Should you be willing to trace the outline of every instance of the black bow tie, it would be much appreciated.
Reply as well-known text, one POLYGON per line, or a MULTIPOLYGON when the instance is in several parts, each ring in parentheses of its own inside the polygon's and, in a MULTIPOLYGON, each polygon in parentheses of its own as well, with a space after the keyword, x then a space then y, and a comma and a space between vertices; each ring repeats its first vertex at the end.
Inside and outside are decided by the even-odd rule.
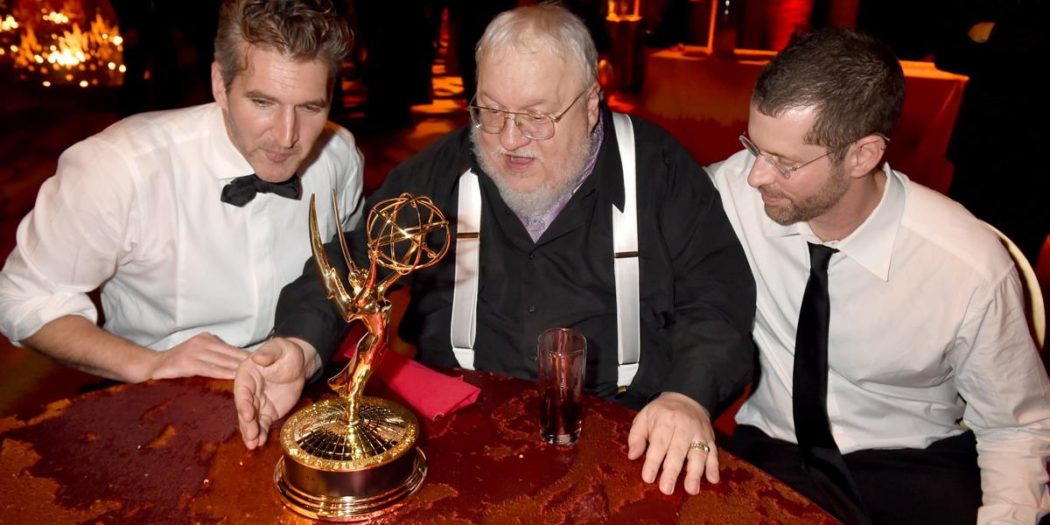
POLYGON ((296 175, 286 181, 279 183, 266 182, 253 174, 235 178, 222 189, 221 201, 241 208, 254 199, 257 193, 272 193, 282 197, 299 200, 302 193, 300 177, 296 175))

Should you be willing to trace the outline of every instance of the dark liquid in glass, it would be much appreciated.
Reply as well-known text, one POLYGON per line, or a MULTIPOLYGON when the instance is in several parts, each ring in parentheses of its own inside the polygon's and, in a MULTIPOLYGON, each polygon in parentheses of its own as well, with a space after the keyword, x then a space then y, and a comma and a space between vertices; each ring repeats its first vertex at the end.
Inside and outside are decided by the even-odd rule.
POLYGON ((541 399, 540 414, 541 432, 543 437, 547 442, 560 445, 566 445, 574 443, 579 436, 581 424, 581 407, 578 397, 571 392, 548 391, 541 399))

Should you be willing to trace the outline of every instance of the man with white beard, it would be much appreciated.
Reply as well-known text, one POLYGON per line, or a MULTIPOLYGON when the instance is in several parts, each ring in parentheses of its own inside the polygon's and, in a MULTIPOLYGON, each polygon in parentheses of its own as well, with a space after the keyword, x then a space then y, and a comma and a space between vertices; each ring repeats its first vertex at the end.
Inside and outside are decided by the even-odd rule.
MULTIPOLYGON (((467 367, 530 379, 537 377, 536 336, 554 326, 582 331, 588 342, 585 388, 588 392, 640 409, 627 440, 629 458, 645 457, 640 476, 670 495, 684 466, 686 492, 697 494, 702 477, 718 482, 718 462, 710 416, 735 395, 750 378, 753 353, 749 335, 754 311, 754 281, 713 186, 702 170, 669 135, 646 122, 611 113, 596 81, 596 50, 586 27, 563 7, 542 5, 505 12, 491 23, 478 46, 478 92, 470 107, 472 125, 455 131, 393 171, 368 205, 405 193, 428 195, 450 220, 457 244, 440 263, 402 278, 411 290, 411 302, 399 329, 402 337, 417 345, 420 362, 435 367, 467 367), (621 280, 614 260, 637 261, 633 301, 619 300, 630 279, 621 280), (634 249, 620 249, 624 230, 637 235, 634 249), (634 309, 634 323, 617 322, 622 311, 634 309), (473 290, 456 275, 478 275, 473 290), (633 330, 637 337, 633 345, 617 333, 633 330), (637 217, 623 221, 619 216, 633 212, 637 217)), ((302 355, 331 356, 345 335, 347 325, 328 301, 311 261, 305 275, 284 289, 277 311, 275 338, 239 370, 236 389, 242 437, 249 448, 265 442, 269 424, 292 408, 302 388, 302 378, 314 374, 322 359, 303 364, 302 355)), ((360 227, 349 233, 351 252, 358 265, 367 264, 366 230, 360 227)), ((337 242, 329 243, 330 262, 341 261, 337 242)))

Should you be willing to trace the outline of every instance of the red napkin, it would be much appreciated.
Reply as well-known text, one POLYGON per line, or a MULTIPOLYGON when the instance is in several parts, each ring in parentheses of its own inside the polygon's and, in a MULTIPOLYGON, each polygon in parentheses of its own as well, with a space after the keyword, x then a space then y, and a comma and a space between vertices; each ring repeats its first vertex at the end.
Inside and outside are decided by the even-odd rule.
MULTIPOLYGON (((427 418, 433 420, 475 403, 480 393, 480 389, 458 378, 449 376, 433 370, 388 348, 383 355, 378 368, 374 372, 389 388, 400 396, 417 412, 427 418)), ((355 351, 351 336, 346 339, 340 353, 346 356, 352 356, 355 351)))
POLYGON ((409 405, 426 418, 433 420, 475 403, 480 393, 480 389, 456 377, 452 377, 433 370, 388 348, 382 358, 381 363, 375 373, 386 383, 388 387, 403 398, 409 405))
MULTIPOLYGON (((375 372, 391 390, 403 398, 416 412, 429 419, 433 420, 475 403, 480 393, 479 388, 464 381, 460 378, 452 377, 433 370, 399 353, 388 346, 375 372)), ((366 332, 358 322, 344 339, 336 356, 352 357, 356 350, 356 344, 366 332)))

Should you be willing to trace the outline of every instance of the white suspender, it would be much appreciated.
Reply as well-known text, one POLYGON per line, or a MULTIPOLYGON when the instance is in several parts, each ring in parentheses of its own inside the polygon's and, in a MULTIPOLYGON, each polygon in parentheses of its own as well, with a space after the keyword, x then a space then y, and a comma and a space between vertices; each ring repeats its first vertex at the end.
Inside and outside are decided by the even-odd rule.
POLYGON ((480 229, 482 203, 478 176, 469 169, 460 177, 456 242, 456 268, 450 332, 453 352, 461 368, 474 370, 474 353, 473 348, 476 332, 476 313, 479 278, 480 229))
MULTIPOLYGON (((625 202, 622 211, 612 206, 614 272, 617 309, 618 375, 617 383, 620 387, 629 385, 637 371, 640 354, 639 275, 637 237, 636 168, 633 127, 628 116, 613 112, 613 120, 622 164, 625 202)), ((454 355, 462 368, 474 369, 474 354, 473 347, 476 330, 480 243, 481 197, 477 175, 468 170, 461 175, 458 201, 456 247, 456 268, 450 333, 454 355)))
POLYGON ((639 276, 636 199, 636 166, 633 127, 628 116, 620 113, 613 113, 613 121, 622 164, 624 193, 624 203, 622 212, 613 206, 612 211, 615 288, 617 310, 618 386, 628 386, 637 372, 640 355, 639 276))

